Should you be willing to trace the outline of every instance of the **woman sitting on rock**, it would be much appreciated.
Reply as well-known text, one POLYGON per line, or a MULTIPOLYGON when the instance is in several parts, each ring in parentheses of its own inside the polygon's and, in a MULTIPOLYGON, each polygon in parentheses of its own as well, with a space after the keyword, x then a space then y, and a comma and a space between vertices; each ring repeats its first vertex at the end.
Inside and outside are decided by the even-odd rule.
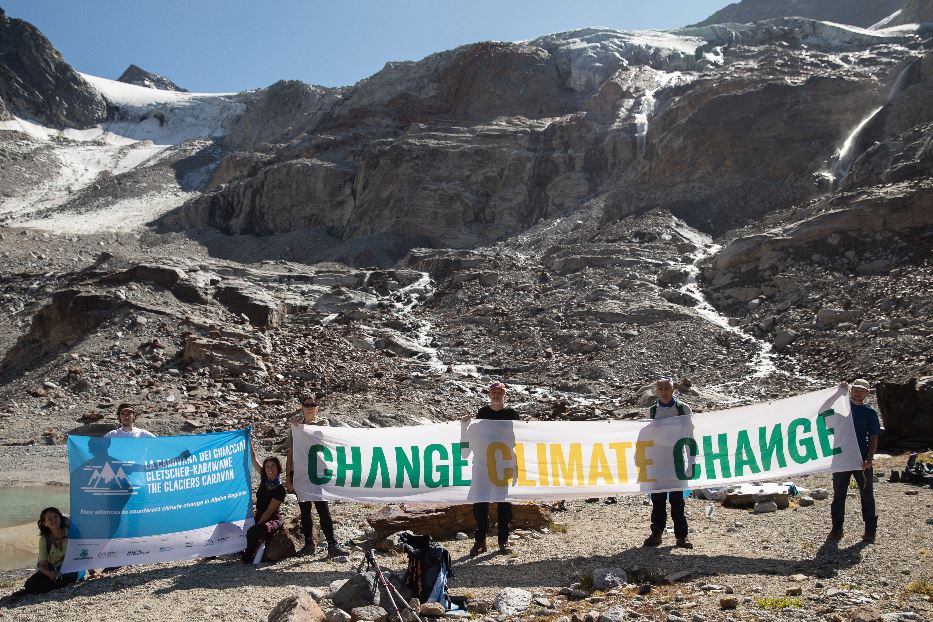
POLYGON ((48 592, 76 582, 80 576, 78 572, 62 574, 60 570, 64 558, 67 545, 69 523, 67 518, 56 507, 49 507, 42 511, 37 522, 40 533, 38 548, 38 571, 28 578, 23 588, 12 595, 13 599, 29 594, 39 594, 48 592))
POLYGON ((286 496, 286 490, 280 479, 282 468, 280 460, 274 456, 267 457, 261 465, 257 459, 254 446, 251 441, 251 455, 253 466, 260 475, 260 481, 256 492, 255 515, 255 524, 247 532, 247 544, 242 559, 245 563, 251 563, 261 542, 269 539, 282 527, 283 523, 279 509, 286 496))

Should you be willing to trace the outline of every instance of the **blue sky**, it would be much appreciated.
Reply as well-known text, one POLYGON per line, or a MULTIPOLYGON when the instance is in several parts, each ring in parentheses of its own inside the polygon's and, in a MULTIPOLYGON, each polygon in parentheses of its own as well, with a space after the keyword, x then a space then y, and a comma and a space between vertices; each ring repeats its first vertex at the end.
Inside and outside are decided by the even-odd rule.
POLYGON ((577 0, 459 0, 335 0, 272 0, 0 0, 9 17, 25 19, 39 28, 78 71, 114 79, 131 63, 166 76, 191 91, 226 92, 267 86, 280 79, 295 79, 326 86, 349 85, 376 72, 388 61, 417 60, 432 53, 483 40, 515 41, 582 27, 601 26, 619 29, 675 28, 701 20, 732 1, 728 0, 577 0))

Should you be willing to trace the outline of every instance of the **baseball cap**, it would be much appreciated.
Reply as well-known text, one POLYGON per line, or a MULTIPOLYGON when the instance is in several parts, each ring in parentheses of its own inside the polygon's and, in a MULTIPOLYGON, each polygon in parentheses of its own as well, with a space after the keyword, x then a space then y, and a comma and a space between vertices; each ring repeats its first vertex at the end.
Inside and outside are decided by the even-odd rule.
POLYGON ((494 381, 489 385, 488 390, 490 391, 494 390, 499 389, 505 390, 508 387, 503 382, 499 381, 494 381))
POLYGON ((860 378, 853 381, 850 386, 853 388, 862 388, 866 390, 870 390, 870 386, 868 381, 860 378))

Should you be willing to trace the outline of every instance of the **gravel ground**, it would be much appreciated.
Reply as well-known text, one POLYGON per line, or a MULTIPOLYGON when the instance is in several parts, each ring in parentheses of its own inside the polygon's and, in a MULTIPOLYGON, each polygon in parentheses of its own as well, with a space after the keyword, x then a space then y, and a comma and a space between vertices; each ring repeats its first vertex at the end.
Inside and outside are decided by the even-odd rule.
MULTIPOLYGON (((514 556, 484 555, 472 560, 467 556, 470 540, 445 542, 454 559, 456 576, 451 580, 451 592, 490 603, 504 587, 521 587, 549 600, 550 608, 537 605, 512 618, 547 620, 574 613, 602 612, 618 605, 650 619, 670 620, 669 616, 713 620, 833 620, 833 614, 851 620, 850 609, 868 603, 882 612, 913 611, 924 619, 933 619, 931 599, 905 590, 915 580, 933 581, 933 527, 926 521, 933 517, 933 490, 882 482, 875 487, 880 519, 878 543, 862 544, 857 495, 853 490, 847 505, 847 535, 837 548, 825 545, 824 538, 830 527, 829 501, 817 501, 815 506, 759 515, 716 505, 712 518, 705 517, 707 501, 688 499, 694 550, 671 549, 672 534, 658 550, 639 547, 647 532, 650 508, 641 497, 622 497, 616 504, 567 502, 567 510, 553 514, 559 526, 546 533, 524 533, 516 540, 514 556), (600 567, 621 567, 633 578, 654 584, 650 593, 639 597, 636 585, 596 594, 576 602, 558 594, 600 567), (775 611, 762 608, 754 599, 782 595, 791 587, 801 587, 800 608, 775 611), (740 601, 736 611, 721 611, 718 600, 730 589, 740 601), (661 585, 674 572, 689 573, 670 585, 661 585)), ((328 586, 332 581, 350 576, 362 556, 356 552, 349 563, 333 563, 320 557, 289 560, 255 569, 228 558, 195 562, 128 567, 51 595, 25 598, 14 608, 0 609, 2 620, 73 619, 91 620, 173 618, 193 620, 264 620, 276 602, 298 590, 328 586)), ((376 507, 338 502, 334 509, 339 538, 358 531, 365 516, 376 507)), ((801 478, 797 484, 810 488, 830 487, 829 475, 801 478)), ((403 555, 383 555, 385 567, 402 570, 407 562, 403 555)), ((878 469, 887 473, 903 456, 879 462, 878 469)), ((22 579, 7 579, 3 591, 12 592, 22 579)))

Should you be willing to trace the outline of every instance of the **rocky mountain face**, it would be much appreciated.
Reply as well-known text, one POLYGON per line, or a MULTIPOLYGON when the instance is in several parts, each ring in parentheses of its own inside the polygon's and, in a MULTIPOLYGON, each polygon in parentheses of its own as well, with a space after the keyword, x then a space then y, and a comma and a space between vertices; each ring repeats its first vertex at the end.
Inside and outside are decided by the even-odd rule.
POLYGON ((890 21, 891 25, 899 25, 917 23, 928 23, 933 22, 933 5, 924 0, 906 0, 903 9, 890 21))
POLYGON ((4 11, 0 8, 0 100, 7 112, 23 117, 35 119, 44 124, 59 128, 85 128, 93 126, 106 118, 107 112, 106 104, 99 94, 76 72, 63 59, 61 55, 35 27, 21 20, 7 17, 4 11))
POLYGON ((149 88, 180 92, 188 92, 187 90, 177 85, 169 79, 160 75, 149 72, 132 63, 120 76, 117 81, 149 88))
MULTIPOLYGON (((551 218, 601 194, 608 194, 612 218, 652 208, 667 209, 706 232, 720 234, 789 204, 808 200, 826 191, 824 171, 833 167, 836 150, 866 113, 905 86, 898 78, 903 66, 922 55, 921 37, 911 32, 875 34, 798 18, 784 18, 755 25, 712 26, 644 36, 595 29, 555 35, 524 44, 476 44, 433 56, 419 62, 394 64, 343 93, 314 90, 288 99, 309 110, 285 110, 275 102, 284 85, 275 85, 251 106, 243 125, 285 127, 284 118, 293 119, 290 142, 228 156, 216 181, 226 183, 162 220, 168 228, 215 227, 229 234, 271 234, 322 226, 343 239, 386 234, 408 237, 411 245, 470 247, 506 238, 545 218, 551 218)), ((226 145, 244 148, 260 138, 234 130, 226 145)), ((268 138, 281 142, 285 133, 268 138)))
MULTIPOLYGON (((928 26, 867 30, 784 15, 751 24, 712 24, 668 32, 573 31, 522 43, 479 43, 432 55, 418 62, 392 63, 352 88, 330 89, 287 80, 230 98, 155 91, 149 103, 126 105, 104 126, 120 149, 107 151, 110 165, 89 175, 85 151, 103 146, 34 137, 21 129, 0 131, 0 223, 0 308, 0 401, 0 437, 11 442, 60 442, 66 432, 97 432, 113 424, 115 404, 127 398, 144 403, 145 425, 163 434, 254 424, 267 444, 280 443, 297 395, 313 387, 330 393, 332 415, 347 425, 374 426, 448 419, 475 409, 490 378, 506 378, 512 402, 529 418, 577 420, 636 417, 651 399, 650 380, 661 372, 676 375, 680 392, 698 411, 796 393, 860 376, 898 388, 877 394, 886 418, 902 417, 933 378, 933 91, 928 26), (68 192, 54 201, 29 194, 54 175, 68 192)), ((890 430, 912 430, 891 419, 890 430)))
MULTIPOLYGON (((882 20, 904 7, 905 3, 912 0, 878 0, 874 2, 854 2, 850 0, 786 0, 782 2, 776 2, 769 0, 741 0, 718 11, 695 26, 730 23, 748 23, 789 16, 805 17, 809 19, 855 25, 866 28, 882 20)), ((913 0, 920 3, 924 0, 913 0)))

